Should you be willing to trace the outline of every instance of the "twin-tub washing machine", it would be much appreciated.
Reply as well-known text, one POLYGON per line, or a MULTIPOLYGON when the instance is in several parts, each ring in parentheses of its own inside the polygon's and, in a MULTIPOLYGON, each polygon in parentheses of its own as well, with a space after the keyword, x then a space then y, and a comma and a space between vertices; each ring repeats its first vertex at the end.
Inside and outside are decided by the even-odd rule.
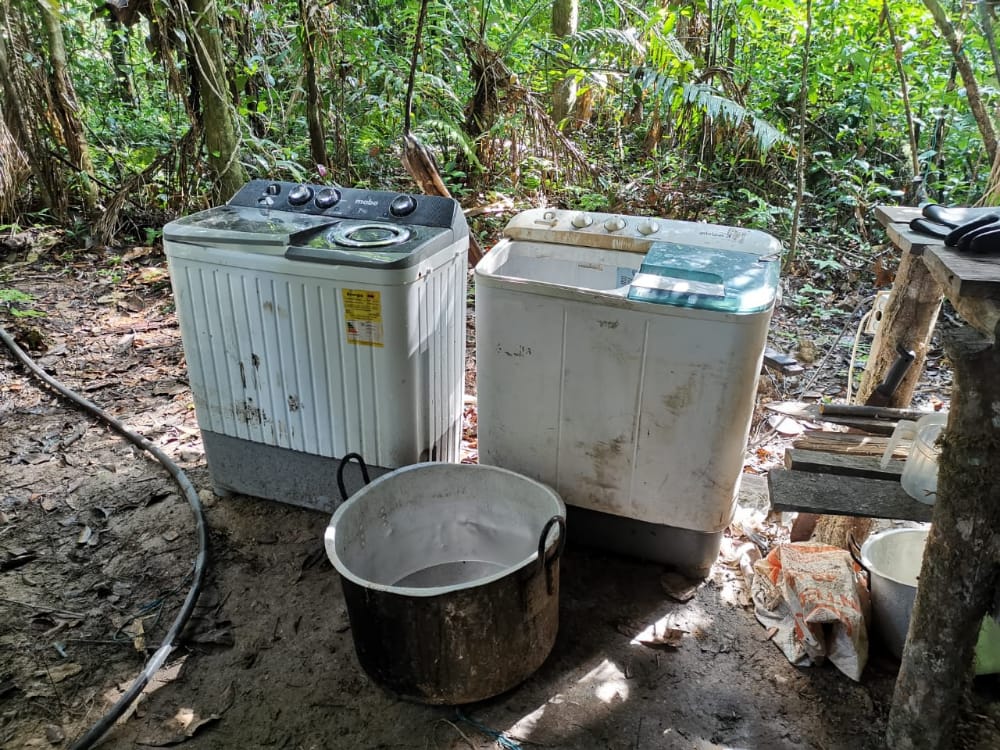
POLYGON ((723 532, 733 517, 767 333, 777 289, 781 244, 760 231, 696 223, 536 208, 518 215, 507 226, 504 237, 475 268, 477 337, 479 461, 512 469, 552 486, 568 505, 570 538, 668 564, 696 575, 705 574, 717 556, 723 532))
MULTIPOLYGON (((331 511, 340 499, 335 478, 341 457, 359 452, 375 474, 420 461, 459 461, 464 384, 468 228, 458 203, 445 198, 254 179, 227 203, 166 224, 164 239, 195 408, 213 484, 219 493, 234 492, 331 511)), ((349 463, 347 485, 358 486, 357 464, 349 463)))
MULTIPOLYGON (((551 485, 570 507, 570 538, 702 574, 715 560, 723 531, 732 517, 778 274, 780 245, 762 232, 706 224, 536 208, 513 217, 502 239, 475 268, 479 462, 502 466, 551 485)), ((191 386, 214 487, 330 511, 338 499, 333 478, 342 457, 359 452, 378 472, 425 460, 458 462, 462 415, 468 230, 457 202, 436 197, 253 180, 224 205, 169 223, 164 236, 191 386)))

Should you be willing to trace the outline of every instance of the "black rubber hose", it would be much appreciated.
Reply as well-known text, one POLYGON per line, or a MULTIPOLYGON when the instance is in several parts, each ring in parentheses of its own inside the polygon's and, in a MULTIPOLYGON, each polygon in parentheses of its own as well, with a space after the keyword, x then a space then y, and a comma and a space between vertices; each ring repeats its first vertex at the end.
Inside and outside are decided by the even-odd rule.
POLYGON ((192 585, 177 615, 156 652, 149 658, 140 674, 117 702, 71 746, 69 750, 88 750, 106 733, 140 695, 154 674, 162 667, 173 648, 173 642, 183 629, 191 615, 201 590, 208 557, 207 529, 200 500, 196 490, 185 474, 166 454, 145 438, 130 430, 99 407, 64 386, 41 369, 17 344, 0 324, 0 339, 14 355, 29 371, 64 398, 106 424, 127 440, 151 454, 167 471, 185 494, 194 516, 198 546, 198 551, 194 564, 192 585))

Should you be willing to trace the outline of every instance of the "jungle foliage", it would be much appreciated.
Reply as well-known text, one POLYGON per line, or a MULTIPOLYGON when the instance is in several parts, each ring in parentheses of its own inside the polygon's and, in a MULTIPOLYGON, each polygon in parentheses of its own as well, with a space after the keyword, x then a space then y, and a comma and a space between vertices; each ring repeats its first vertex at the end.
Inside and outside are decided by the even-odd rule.
POLYGON ((873 204, 928 199, 956 205, 976 202, 992 189, 990 139, 970 106, 973 92, 988 113, 998 101, 992 2, 938 4, 937 0, 683 0, 573 2, 575 25, 553 33, 553 0, 431 0, 417 56, 413 53, 420 0, 355 0, 338 4, 313 0, 146 0, 99 3, 68 0, 0 0, 0 222, 9 230, 40 223, 62 224, 105 244, 144 240, 165 218, 227 198, 239 181, 256 176, 373 187, 414 189, 399 161, 405 126, 434 152, 446 186, 469 207, 508 199, 735 223, 767 229, 787 240, 802 170, 802 227, 815 233, 851 232, 866 247, 873 204), (551 118, 553 90, 569 78, 575 85, 569 114, 559 123, 551 118), (934 8, 951 24, 969 71, 962 71, 934 8), (412 60, 416 60, 410 118, 404 111, 412 60))

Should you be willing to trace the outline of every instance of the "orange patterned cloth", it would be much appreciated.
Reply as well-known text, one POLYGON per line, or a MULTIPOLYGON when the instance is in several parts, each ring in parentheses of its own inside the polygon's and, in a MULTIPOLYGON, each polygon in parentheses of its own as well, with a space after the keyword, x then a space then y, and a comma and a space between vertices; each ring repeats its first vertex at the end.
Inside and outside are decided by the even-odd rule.
POLYGON ((868 658, 868 636, 866 622, 871 607, 863 572, 844 549, 810 542, 778 545, 763 559, 756 562, 752 591, 757 619, 766 627, 774 628, 772 639, 793 665, 806 666, 828 659, 839 669, 854 680, 859 680, 868 658))

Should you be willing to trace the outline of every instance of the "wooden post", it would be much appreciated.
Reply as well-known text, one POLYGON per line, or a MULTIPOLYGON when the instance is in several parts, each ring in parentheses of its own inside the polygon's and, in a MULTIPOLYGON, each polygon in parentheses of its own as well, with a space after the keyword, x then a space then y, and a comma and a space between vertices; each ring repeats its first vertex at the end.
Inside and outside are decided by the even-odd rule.
POLYGON ((943 290, 919 257, 910 252, 904 251, 883 317, 876 335, 857 395, 857 403, 866 403, 874 390, 883 380, 897 355, 896 348, 899 343, 916 353, 915 359, 887 405, 893 407, 908 407, 921 375, 929 344, 942 303, 943 290))
POLYGON ((974 651, 982 618, 994 601, 1000 577, 1000 377, 1000 346, 969 327, 963 327, 947 336, 946 348, 955 370, 949 421, 942 440, 937 497, 908 636, 887 727, 887 745, 894 750, 934 750, 952 747, 957 711, 971 672, 974 651))

